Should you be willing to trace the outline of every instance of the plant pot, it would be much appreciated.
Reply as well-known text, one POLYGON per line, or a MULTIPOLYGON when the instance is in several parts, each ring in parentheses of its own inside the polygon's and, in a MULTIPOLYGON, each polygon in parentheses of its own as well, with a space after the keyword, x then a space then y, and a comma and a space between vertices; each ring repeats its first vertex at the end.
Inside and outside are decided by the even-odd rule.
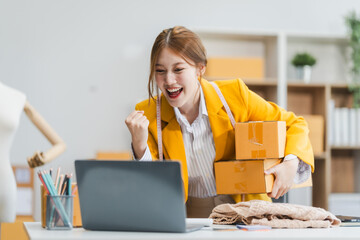
POLYGON ((312 67, 308 65, 303 65, 305 66, 300 66, 296 67, 296 77, 297 79, 302 80, 306 83, 309 83, 311 78, 312 68, 312 67))

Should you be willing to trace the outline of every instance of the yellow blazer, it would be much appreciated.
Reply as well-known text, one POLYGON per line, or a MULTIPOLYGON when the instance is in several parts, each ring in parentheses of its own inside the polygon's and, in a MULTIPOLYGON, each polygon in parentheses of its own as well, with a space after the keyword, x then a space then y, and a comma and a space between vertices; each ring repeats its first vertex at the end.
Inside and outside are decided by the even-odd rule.
MULTIPOLYGON (((294 113, 286 111, 272 102, 268 102, 253 92, 239 79, 227 80, 215 81, 225 98, 234 116, 236 122, 257 121, 286 121, 287 132, 285 154, 293 154, 299 157, 303 161, 310 165, 314 172, 314 159, 312 147, 309 140, 308 135, 309 130, 305 121, 302 117, 297 117, 294 113)), ((205 79, 200 80, 203 91, 216 150, 215 161, 235 159, 235 140, 234 129, 220 99, 219 98, 213 86, 205 79)), ((188 182, 187 165, 182 135, 180 126, 177 122, 173 108, 169 104, 165 97, 161 97, 161 114, 162 126, 163 148, 164 159, 172 159, 181 161, 182 175, 186 200, 188 193, 188 182)), ((136 110, 143 110, 145 115, 149 121, 149 130, 148 143, 153 159, 159 159, 158 152, 158 146, 156 118, 156 102, 152 99, 141 102, 136 105, 136 110)), ((244 200, 261 199, 270 201, 266 194, 247 194, 244 200)), ((240 201, 240 195, 233 196, 236 202, 240 201)))

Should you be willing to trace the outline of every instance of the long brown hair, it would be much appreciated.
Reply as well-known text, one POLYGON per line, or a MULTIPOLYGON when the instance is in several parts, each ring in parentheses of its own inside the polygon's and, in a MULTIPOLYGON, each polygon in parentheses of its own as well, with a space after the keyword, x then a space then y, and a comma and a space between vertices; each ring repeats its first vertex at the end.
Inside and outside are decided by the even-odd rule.
POLYGON ((194 63, 196 67, 201 65, 206 66, 207 62, 206 51, 199 37, 193 32, 182 26, 174 26, 176 27, 166 29, 161 32, 157 37, 153 45, 151 53, 150 67, 150 71, 148 85, 149 101, 151 97, 153 99, 155 66, 159 55, 164 48, 168 48, 181 56, 190 64, 190 61, 194 63))

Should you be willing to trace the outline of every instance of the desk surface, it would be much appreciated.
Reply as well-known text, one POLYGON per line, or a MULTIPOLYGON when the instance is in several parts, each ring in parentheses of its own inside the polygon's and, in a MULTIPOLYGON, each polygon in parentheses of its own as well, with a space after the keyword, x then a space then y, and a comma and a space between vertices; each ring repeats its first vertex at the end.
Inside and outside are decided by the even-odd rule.
POLYGON ((33 240, 64 240, 75 239, 73 240, 84 239, 98 240, 109 239, 126 239, 139 240, 144 239, 148 240, 171 239, 177 240, 190 239, 232 239, 236 240, 243 239, 248 239, 252 240, 259 239, 304 239, 308 240, 315 239, 360 239, 360 227, 343 227, 324 229, 275 229, 268 231, 263 231, 251 232, 238 230, 228 231, 230 230, 224 231, 214 230, 209 227, 204 228, 201 230, 189 233, 160 233, 138 232, 91 231, 85 230, 82 228, 76 228, 70 231, 64 231, 44 230, 39 222, 29 222, 24 224, 30 239, 33 240))

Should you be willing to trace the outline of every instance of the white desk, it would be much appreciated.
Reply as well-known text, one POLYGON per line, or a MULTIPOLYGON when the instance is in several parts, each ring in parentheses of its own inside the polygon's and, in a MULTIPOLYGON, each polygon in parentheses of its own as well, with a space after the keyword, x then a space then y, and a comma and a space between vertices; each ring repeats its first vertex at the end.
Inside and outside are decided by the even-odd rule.
POLYGON ((209 239, 224 239, 228 240, 233 239, 239 240, 248 239, 252 240, 261 239, 304 239, 308 240, 317 239, 360 239, 360 227, 347 227, 323 229, 275 229, 268 231, 250 232, 238 230, 232 231, 215 231, 208 227, 201 230, 189 233, 160 233, 138 232, 120 232, 98 231, 88 231, 81 228, 76 228, 70 231, 51 231, 43 229, 38 221, 34 223, 24 223, 27 232, 31 240, 84 240, 100 240, 107 239, 112 240, 116 239, 147 240, 154 240, 169 239, 173 240, 196 239, 208 240, 209 239))

